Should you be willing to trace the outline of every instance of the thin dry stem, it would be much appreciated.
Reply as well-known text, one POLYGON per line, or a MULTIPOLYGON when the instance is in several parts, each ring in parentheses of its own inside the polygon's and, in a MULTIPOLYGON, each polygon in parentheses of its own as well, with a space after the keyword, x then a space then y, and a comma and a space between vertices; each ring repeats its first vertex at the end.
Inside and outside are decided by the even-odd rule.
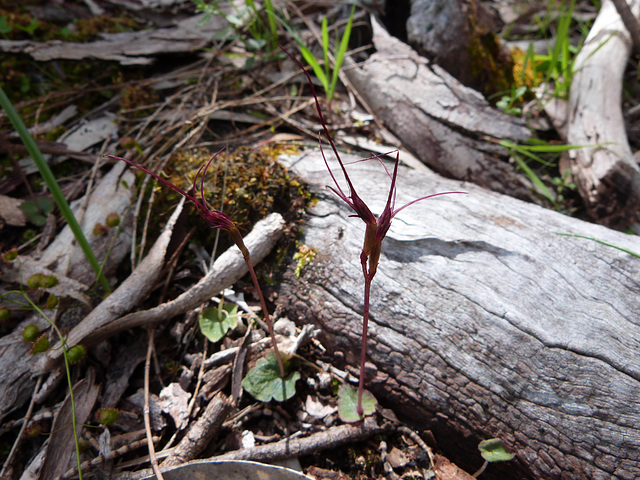
POLYGON ((154 473, 158 480, 164 480, 156 457, 154 444, 153 443, 153 436, 151 430, 149 398, 150 365, 154 342, 154 329, 149 329, 149 339, 144 371, 144 412, 143 410, 145 428, 147 437, 147 442, 150 462, 154 473))

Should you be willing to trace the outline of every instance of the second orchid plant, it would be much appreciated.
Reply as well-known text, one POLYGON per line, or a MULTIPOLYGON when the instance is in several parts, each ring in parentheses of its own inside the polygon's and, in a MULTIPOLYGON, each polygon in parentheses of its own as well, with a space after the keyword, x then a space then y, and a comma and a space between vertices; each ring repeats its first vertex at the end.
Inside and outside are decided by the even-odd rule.
POLYGON ((259 298, 265 321, 267 325, 276 357, 281 378, 285 379, 285 371, 282 359, 278 347, 268 309, 252 263, 250 253, 244 243, 241 233, 230 217, 221 211, 211 209, 207 204, 204 193, 204 178, 210 165, 214 160, 224 149, 223 148, 212 156, 210 160, 197 171, 190 194, 142 166, 125 158, 109 155, 105 157, 123 161, 149 175, 180 194, 193 203, 201 217, 211 228, 223 230, 227 232, 240 251, 246 264, 259 298), (198 179, 199 183, 199 199, 198 196, 198 179))

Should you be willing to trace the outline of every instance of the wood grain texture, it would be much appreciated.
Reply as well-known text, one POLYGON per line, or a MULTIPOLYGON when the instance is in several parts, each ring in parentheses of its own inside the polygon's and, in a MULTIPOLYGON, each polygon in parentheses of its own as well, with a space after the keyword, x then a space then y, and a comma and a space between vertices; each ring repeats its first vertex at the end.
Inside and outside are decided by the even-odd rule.
MULTIPOLYGON (((640 308, 638 303, 640 262, 628 254, 586 239, 557 236, 558 232, 588 235, 640 252, 638 239, 468 184, 443 179, 431 173, 400 168, 398 184, 398 205, 431 193, 464 189, 469 195, 453 195, 427 200, 402 211, 394 220, 383 246, 382 260, 372 287, 369 358, 373 365, 368 385, 382 400, 412 420, 417 427, 431 429, 451 459, 470 469, 480 466, 471 456, 480 439, 500 436, 518 457, 508 466, 511 478, 630 479, 640 476, 640 308)), ((365 227, 346 206, 323 187, 331 182, 319 153, 315 152, 296 157, 283 157, 283 161, 307 183, 320 200, 309 212, 301 241, 318 252, 299 280, 289 274, 279 293, 292 318, 320 325, 326 347, 355 367, 358 363, 363 283, 359 257, 365 227)), ((379 163, 367 162, 349 166, 356 189, 375 213, 381 212, 390 182, 379 163)))

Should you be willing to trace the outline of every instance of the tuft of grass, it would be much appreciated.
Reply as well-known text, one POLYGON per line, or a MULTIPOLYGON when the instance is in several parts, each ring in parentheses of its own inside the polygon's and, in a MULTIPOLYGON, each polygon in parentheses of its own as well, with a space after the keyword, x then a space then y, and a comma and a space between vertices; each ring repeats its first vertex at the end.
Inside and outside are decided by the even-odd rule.
MULTIPOLYGON (((556 167, 556 163, 543 159, 544 154, 560 155, 561 153, 566 151, 588 147, 585 145, 572 145, 560 144, 556 145, 546 142, 538 140, 532 140, 527 144, 518 144, 509 140, 501 140, 496 143, 507 149, 519 168, 522 170, 532 183, 539 194, 545 199, 551 203, 556 210, 560 210, 561 206, 559 197, 550 190, 549 188, 529 165, 527 159, 535 161, 542 165, 549 167, 556 167)), ((566 173, 552 181, 558 189, 558 196, 562 193, 560 190, 575 188, 575 184, 567 181, 566 173)))
POLYGON ((298 37, 294 35, 304 59, 312 68, 314 73, 321 83, 324 89, 329 103, 333 99, 340 71, 348 48, 355 11, 356 3, 354 3, 344 32, 340 39, 336 36, 334 49, 335 55, 335 60, 332 69, 329 57, 330 42, 327 18, 323 17, 321 29, 321 33, 323 56, 322 61, 317 58, 310 49, 306 47, 298 37))

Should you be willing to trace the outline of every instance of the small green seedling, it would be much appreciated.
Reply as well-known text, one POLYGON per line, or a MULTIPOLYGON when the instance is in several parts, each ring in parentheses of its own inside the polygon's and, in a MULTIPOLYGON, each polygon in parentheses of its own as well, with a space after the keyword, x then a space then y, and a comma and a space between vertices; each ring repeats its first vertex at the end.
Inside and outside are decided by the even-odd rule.
POLYGON ((330 103, 334 96, 340 69, 341 69, 349 43, 355 10, 356 3, 354 3, 344 32, 340 40, 336 37, 335 46, 335 59, 333 69, 330 68, 329 53, 330 44, 327 18, 323 17, 321 34, 322 42, 324 69, 321 65, 320 62, 308 48, 302 44, 300 40, 296 38, 305 61, 312 67, 314 73, 321 83, 325 91, 328 100, 330 103))
POLYGON ((12 248, 12 249, 8 251, 3 255, 3 259, 8 262, 10 262, 14 260, 18 257, 18 249, 16 248, 12 248))
POLYGON ((37 340, 40 335, 40 331, 39 327, 33 324, 28 324, 24 329, 22 335, 23 340, 27 342, 33 342, 37 340))
POLYGON ((511 115, 520 116, 522 113, 522 108, 516 106, 522 99, 527 92, 528 88, 527 86, 522 86, 518 87, 512 87, 511 92, 508 94, 502 96, 500 100, 496 104, 496 106, 507 114, 511 115))
POLYGON ((112 425, 118 419, 120 415, 120 411, 115 408, 104 408, 99 410, 96 416, 98 421, 101 425, 108 426, 112 425))
MULTIPOLYGON (((50 347, 50 342, 48 338, 46 333, 44 333, 33 342, 32 347, 29 353, 33 355, 40 353, 48 351, 50 347)), ((24 337, 24 331, 23 334, 24 337)))
POLYGON ((68 362, 72 364, 78 363, 83 360, 86 354, 85 348, 81 345, 75 345, 66 351, 68 362))
POLYGON ((505 461, 510 461, 516 456, 509 452, 503 442, 497 438, 485 440, 478 445, 479 451, 480 449, 481 454, 485 461, 479 470, 472 475, 477 478, 485 470, 489 463, 505 461))
POLYGON ((53 211, 54 205, 53 201, 51 199, 42 197, 36 197, 35 200, 27 200, 20 205, 20 208, 23 212, 26 218, 33 224, 37 226, 44 226, 47 221, 47 215, 53 211))

